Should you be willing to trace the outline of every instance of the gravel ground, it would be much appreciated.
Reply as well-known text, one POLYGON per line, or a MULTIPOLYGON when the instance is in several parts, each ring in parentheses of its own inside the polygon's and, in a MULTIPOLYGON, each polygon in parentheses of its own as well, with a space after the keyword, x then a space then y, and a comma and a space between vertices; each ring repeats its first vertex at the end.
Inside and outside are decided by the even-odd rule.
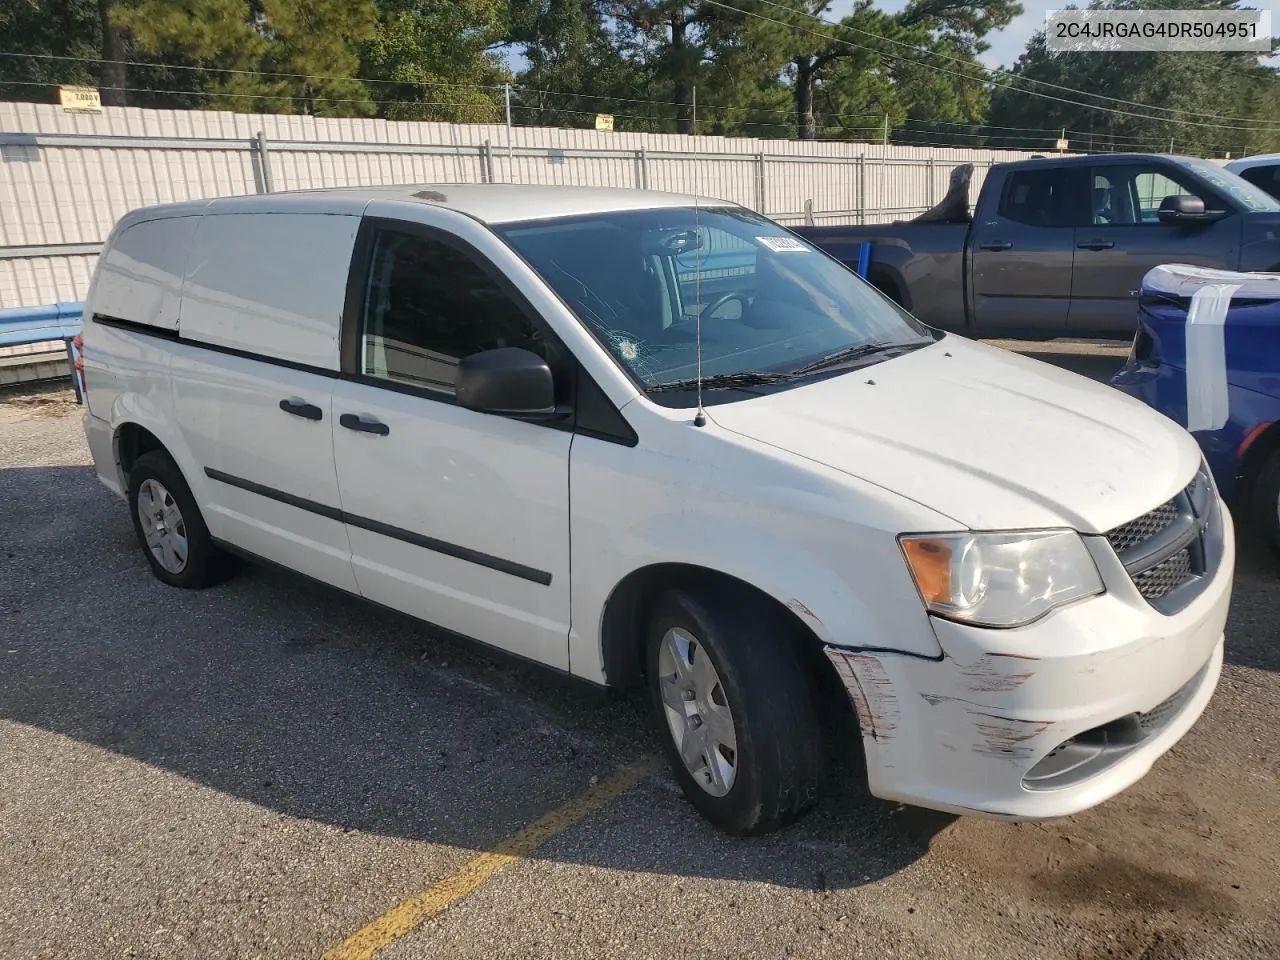
MULTIPOLYGON (((411 622, 282 573, 250 567, 227 585, 197 594, 168 589, 152 578, 136 548, 126 509, 93 479, 74 401, 61 388, 0 396, 0 954, 7 958, 312 958, 626 762, 656 750, 635 700, 609 701, 532 669, 496 662, 411 622)), ((665 769, 506 870, 379 956, 394 958, 669 956, 1188 960, 1280 957, 1280 638, 1274 614, 1280 565, 1244 531, 1223 679, 1203 720, 1142 782, 1094 811, 1050 823, 1019 825, 941 815, 871 800, 838 773, 820 810, 784 833, 747 841, 724 838, 693 813, 665 769)), ((1121 361, 1103 349, 1068 355, 1102 377, 1121 361)))

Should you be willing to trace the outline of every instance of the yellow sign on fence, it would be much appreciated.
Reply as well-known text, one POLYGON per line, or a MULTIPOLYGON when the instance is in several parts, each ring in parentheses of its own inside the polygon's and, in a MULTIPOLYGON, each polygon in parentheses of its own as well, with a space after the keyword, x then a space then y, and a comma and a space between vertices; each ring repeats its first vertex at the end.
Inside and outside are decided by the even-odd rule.
POLYGON ((597 114, 595 118, 595 129, 599 131, 612 131, 614 128, 613 123, 614 119, 613 115, 605 114, 597 114))
POLYGON ((61 106, 67 111, 101 113, 102 107, 99 90, 95 87, 87 86, 64 86, 59 86, 59 94, 61 106))

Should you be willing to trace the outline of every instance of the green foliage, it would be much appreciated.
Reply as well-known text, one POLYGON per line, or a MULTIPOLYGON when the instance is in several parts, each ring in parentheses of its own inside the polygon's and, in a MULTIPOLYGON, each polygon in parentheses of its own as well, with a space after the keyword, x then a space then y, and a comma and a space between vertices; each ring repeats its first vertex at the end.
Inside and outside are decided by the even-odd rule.
MULTIPOLYGON (((132 104, 469 122, 502 122, 508 92, 516 124, 591 127, 597 113, 613 114, 617 130, 693 132, 703 134, 802 137, 910 143, 1050 149, 1064 127, 1073 148, 1166 150, 1213 155, 1280 150, 1280 79, 1248 53, 1050 54, 1038 33, 1010 74, 988 71, 979 61, 990 35, 1023 12, 1019 0, 911 0, 892 14, 869 0, 856 0, 849 17, 831 24, 831 0, 0 0, 0 50, 42 55, 29 58, 0 57, 0 97, 52 100, 58 83, 97 83, 132 104), (517 76, 508 62, 512 53, 522 62, 517 76)), ((1234 6, 1234 0, 1088 0, 1094 7, 1234 6)))
POLYGON ((494 88, 511 79, 500 57, 490 50, 505 39, 507 24, 507 4, 502 0, 377 0, 377 29, 361 47, 362 77, 393 82, 376 84, 377 99, 384 101, 378 114, 389 118, 465 122, 501 122, 503 115, 501 91, 494 88))
MULTIPOLYGON (((4 0, 0 5, 0 50, 76 58, 81 57, 98 58, 101 46, 96 0, 72 0, 54 5, 43 0, 4 0)), ((95 84, 99 79, 94 65, 62 60, 26 58, 7 58, 0 62, 0 100, 51 100, 50 85, 65 84, 95 84)))
MULTIPOLYGON (((1280 149, 1280 128, 1273 124, 1280 115, 1280 84, 1274 70, 1259 67, 1253 53, 1220 53, 1048 52, 1043 31, 1036 34, 1004 83, 992 96, 989 121, 992 126, 1065 128, 1072 149, 1169 151, 1201 155, 1246 154, 1280 149), (1105 108, 1101 110, 1025 94, 1025 90, 1105 108), (1133 102, 1129 104, 1066 92, 1046 84, 1133 102)), ((1160 0, 1159 7, 1230 8, 1232 3, 1160 0)), ((1153 7, 1157 4, 1129 0, 1090 3, 1092 9, 1153 7)))
POLYGON ((203 72, 202 88, 210 107, 232 110, 342 116, 368 115, 374 111, 364 83, 352 78, 360 65, 356 44, 373 35, 375 19, 372 0, 118 0, 111 17, 126 32, 136 50, 170 61, 212 68, 203 72))

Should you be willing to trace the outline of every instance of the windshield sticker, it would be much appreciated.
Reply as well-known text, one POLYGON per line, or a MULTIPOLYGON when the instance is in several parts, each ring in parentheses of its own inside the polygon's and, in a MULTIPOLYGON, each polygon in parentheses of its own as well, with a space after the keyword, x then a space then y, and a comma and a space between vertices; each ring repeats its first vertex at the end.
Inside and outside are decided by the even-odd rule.
POLYGON ((808 252, 808 248, 795 238, 782 236, 756 236, 756 241, 774 252, 808 252))

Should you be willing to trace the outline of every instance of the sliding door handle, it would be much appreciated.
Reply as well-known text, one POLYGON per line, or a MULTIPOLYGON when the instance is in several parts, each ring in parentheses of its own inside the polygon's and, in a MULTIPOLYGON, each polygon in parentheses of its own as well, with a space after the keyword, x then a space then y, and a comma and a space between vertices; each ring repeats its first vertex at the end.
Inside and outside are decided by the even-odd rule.
POLYGON ((997 241, 989 241, 978 244, 980 249, 990 251, 1003 251, 1012 248, 1013 244, 1011 241, 1003 240, 997 241))

